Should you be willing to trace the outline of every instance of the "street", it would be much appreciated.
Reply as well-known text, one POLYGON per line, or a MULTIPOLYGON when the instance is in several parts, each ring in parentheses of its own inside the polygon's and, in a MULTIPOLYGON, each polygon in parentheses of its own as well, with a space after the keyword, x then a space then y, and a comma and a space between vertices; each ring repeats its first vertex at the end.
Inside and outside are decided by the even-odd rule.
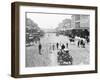
POLYGON ((42 46, 41 51, 41 55, 39 54, 38 43, 38 42, 32 46, 28 47, 26 47, 26 60, 25 58, 26 62, 26 67, 33 67, 48 66, 57 66, 59 65, 57 61, 57 53, 59 50, 58 48, 57 50, 56 44, 58 41, 59 45, 62 44, 66 45, 67 42, 68 44, 69 53, 73 58, 73 65, 81 65, 85 64, 85 65, 89 64, 89 57, 90 59, 89 54, 90 56, 89 52, 90 54, 89 49, 89 44, 87 44, 86 43, 85 48, 78 47, 77 45, 77 41, 71 43, 69 40, 70 39, 66 36, 61 35, 57 36, 56 37, 56 33, 46 33, 41 39, 40 37, 40 42, 42 46))

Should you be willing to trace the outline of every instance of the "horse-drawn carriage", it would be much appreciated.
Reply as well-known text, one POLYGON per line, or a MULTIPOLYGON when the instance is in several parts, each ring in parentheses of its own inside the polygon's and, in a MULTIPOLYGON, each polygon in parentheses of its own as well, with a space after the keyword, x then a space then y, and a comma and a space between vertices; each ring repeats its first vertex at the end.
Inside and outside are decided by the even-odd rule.
POLYGON ((59 65, 72 65, 73 59, 71 55, 69 54, 69 50, 66 50, 62 49, 64 50, 61 49, 58 53, 58 61, 59 65))

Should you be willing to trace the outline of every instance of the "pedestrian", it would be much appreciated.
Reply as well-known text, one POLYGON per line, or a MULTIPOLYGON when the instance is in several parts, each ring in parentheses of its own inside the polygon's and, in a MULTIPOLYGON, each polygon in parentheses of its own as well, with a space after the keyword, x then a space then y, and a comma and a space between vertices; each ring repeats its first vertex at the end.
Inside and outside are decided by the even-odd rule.
POLYGON ((78 48, 80 45, 80 40, 78 40, 78 48))
POLYGON ((83 48, 85 48, 85 38, 83 41, 83 48))
POLYGON ((68 43, 67 41, 66 46, 68 49, 68 43))
POLYGON ((55 45, 53 44, 52 46, 54 51, 55 45))
POLYGON ((80 41, 81 47, 83 47, 83 40, 80 41))
POLYGON ((89 38, 87 38, 87 45, 89 42, 89 38))
POLYGON ((59 45, 58 41, 56 45, 56 46, 58 50, 59 45))
POLYGON ((64 49, 65 47, 64 43, 63 45, 62 43, 61 49, 64 49))
POLYGON ((41 52, 42 46, 40 42, 38 47, 39 49, 39 53, 41 56, 41 52))

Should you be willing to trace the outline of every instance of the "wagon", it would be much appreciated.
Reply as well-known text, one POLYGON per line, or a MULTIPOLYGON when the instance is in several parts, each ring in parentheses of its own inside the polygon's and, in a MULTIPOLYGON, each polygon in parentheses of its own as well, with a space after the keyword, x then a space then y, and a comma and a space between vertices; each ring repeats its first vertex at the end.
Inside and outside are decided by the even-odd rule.
POLYGON ((59 56, 57 56, 58 60, 58 64, 61 65, 72 65, 73 59, 71 55, 69 54, 69 50, 60 50, 57 55, 59 56))

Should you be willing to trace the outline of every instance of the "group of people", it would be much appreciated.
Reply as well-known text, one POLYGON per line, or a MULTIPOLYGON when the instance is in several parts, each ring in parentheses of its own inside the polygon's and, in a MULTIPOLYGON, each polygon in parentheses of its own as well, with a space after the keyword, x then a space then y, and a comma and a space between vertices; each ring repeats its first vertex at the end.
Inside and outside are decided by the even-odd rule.
POLYGON ((81 39, 83 40, 78 40, 78 44, 77 42, 78 46, 79 47, 85 48, 86 41, 84 40, 86 39, 81 39))
POLYGON ((76 36, 75 39, 77 42, 77 46, 83 48, 84 48, 87 46, 85 45, 89 43, 89 37, 88 36, 83 38, 79 37, 76 36))
MULTIPOLYGON (((60 40, 60 42, 52 43, 48 43, 49 45, 47 47, 49 46, 49 50, 53 50, 51 51, 57 50, 64 49, 62 50, 67 49, 69 48, 69 44, 66 40, 66 43, 62 43, 60 40)), ((86 43, 85 39, 78 39, 77 46, 83 48, 85 48, 86 43)), ((41 50, 43 47, 40 41, 39 39, 39 41, 38 44, 39 42, 38 47, 39 53, 41 56, 41 53, 42 55, 41 50)))
POLYGON ((56 42, 58 43, 52 45, 53 50, 58 49, 56 50, 68 48, 68 43, 66 41, 66 44, 60 43, 56 42))
MULTIPOLYGON (((58 43, 50 43, 49 48, 49 50, 53 50, 51 51, 62 49, 68 48, 68 41, 66 44, 60 43, 56 42, 58 43)), ((42 45, 40 41, 38 45, 39 54, 41 55, 41 50, 43 46, 42 45)))

